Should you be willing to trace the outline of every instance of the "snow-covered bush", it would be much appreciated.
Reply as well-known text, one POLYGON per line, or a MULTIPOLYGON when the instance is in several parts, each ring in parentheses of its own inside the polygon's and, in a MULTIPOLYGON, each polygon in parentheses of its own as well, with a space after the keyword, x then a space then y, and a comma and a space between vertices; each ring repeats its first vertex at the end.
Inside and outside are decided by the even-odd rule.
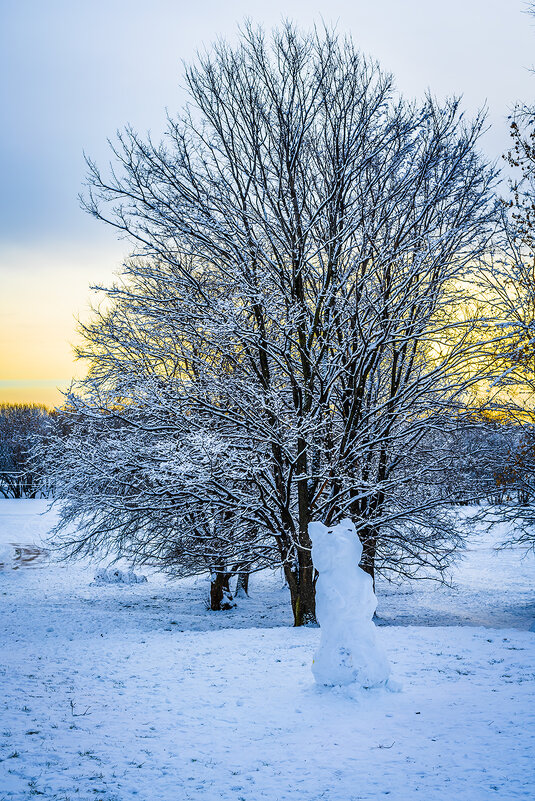
POLYGON ((114 567, 109 567, 98 570, 92 583, 96 585, 119 584, 132 585, 130 584, 147 583, 147 576, 140 574, 136 574, 132 569, 124 570, 114 567))

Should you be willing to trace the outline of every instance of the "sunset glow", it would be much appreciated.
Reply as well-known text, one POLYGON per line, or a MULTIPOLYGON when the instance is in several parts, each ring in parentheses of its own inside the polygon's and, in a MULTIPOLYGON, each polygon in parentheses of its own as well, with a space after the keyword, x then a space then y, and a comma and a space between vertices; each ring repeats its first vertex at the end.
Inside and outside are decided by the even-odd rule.
POLYGON ((107 252, 97 249, 87 249, 82 258, 74 252, 70 254, 67 249, 59 249, 55 259, 52 252, 39 252, 30 248, 4 250, 2 262, 6 268, 0 298, 0 403, 37 403, 52 407, 62 404, 63 397, 60 391, 67 389, 72 379, 84 375, 84 365, 75 361, 73 347, 77 340, 77 319, 87 317, 90 302, 96 300, 96 294, 90 291, 91 284, 112 282, 114 264, 120 264, 119 253, 112 248, 107 252))

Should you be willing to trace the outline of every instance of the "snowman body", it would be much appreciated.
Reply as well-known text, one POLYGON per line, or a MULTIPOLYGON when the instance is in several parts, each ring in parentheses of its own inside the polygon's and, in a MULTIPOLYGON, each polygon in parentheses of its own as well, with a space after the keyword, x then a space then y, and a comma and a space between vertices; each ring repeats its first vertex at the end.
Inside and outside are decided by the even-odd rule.
POLYGON ((388 661, 377 640, 376 628, 372 619, 377 605, 371 577, 359 565, 362 554, 362 546, 352 522, 347 519, 335 526, 328 527, 320 523, 310 523, 309 532, 312 543, 312 561, 319 574, 316 586, 316 615, 321 628, 320 644, 314 658, 312 669, 316 682, 325 685, 345 685, 356 683, 363 687, 374 687, 386 684, 390 673, 388 661))

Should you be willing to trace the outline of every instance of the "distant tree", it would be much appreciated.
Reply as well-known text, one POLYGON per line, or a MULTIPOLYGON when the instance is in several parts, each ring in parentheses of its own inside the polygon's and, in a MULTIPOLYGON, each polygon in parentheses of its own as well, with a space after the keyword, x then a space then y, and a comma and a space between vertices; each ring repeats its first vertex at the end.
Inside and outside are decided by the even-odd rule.
POLYGON ((81 523, 80 544, 87 547, 105 532, 110 541, 136 543, 157 526, 162 547, 174 540, 176 503, 143 507, 151 525, 139 527, 138 510, 120 498, 123 457, 127 453, 136 471, 160 472, 161 499, 175 482, 191 500, 196 527, 200 519, 236 532, 246 560, 264 552, 267 537, 288 581, 296 626, 315 620, 315 579, 307 524, 318 519, 330 524, 350 515, 364 546, 363 568, 410 574, 425 565, 443 570, 456 542, 450 526, 441 521, 429 479, 433 468, 416 457, 428 431, 449 426, 475 377, 470 368, 478 348, 468 286, 472 267, 487 247, 495 219, 492 189, 495 174, 476 153, 484 119, 466 123, 455 100, 440 106, 430 97, 417 106, 395 98, 391 78, 332 33, 303 35, 289 25, 270 38, 247 26, 235 50, 222 42, 185 72, 191 103, 180 120, 170 120, 165 144, 156 145, 127 128, 114 147, 115 167, 108 178, 91 162, 87 209, 131 238, 139 255, 128 263, 119 283, 106 292, 107 304, 84 329, 85 344, 79 352, 90 364, 89 378, 77 387, 70 403, 97 428, 113 418, 122 426, 121 452, 109 464, 110 501, 96 511, 91 476, 101 472, 100 444, 77 449, 89 476, 63 519, 81 523), (217 454, 215 473, 204 479, 193 441, 209 437, 217 454), (176 464, 189 461, 192 477, 176 476, 176 464), (166 462, 148 456, 159 441, 166 462), (179 457, 171 456, 175 447, 192 449, 179 457))
POLYGON ((31 458, 32 449, 45 434, 48 413, 45 407, 33 404, 1 404, 0 409, 0 493, 6 498, 31 498, 47 494, 48 488, 46 478, 31 458))
POLYGON ((513 494, 518 494, 514 479, 516 469, 520 466, 524 430, 512 420, 504 417, 503 410, 493 412, 472 410, 462 417, 457 428, 433 434, 429 446, 438 447, 443 456, 442 464, 437 471, 437 480, 445 502, 457 504, 479 503, 483 501, 498 504, 513 494))

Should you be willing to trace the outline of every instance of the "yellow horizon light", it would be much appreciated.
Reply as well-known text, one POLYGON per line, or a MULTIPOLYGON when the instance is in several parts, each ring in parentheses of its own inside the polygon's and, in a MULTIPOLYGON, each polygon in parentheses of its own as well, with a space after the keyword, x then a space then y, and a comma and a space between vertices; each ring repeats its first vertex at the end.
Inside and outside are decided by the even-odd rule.
POLYGON ((53 408, 63 403, 63 397, 57 386, 66 391, 72 379, 85 375, 86 365, 76 360, 72 345, 78 341, 77 318, 88 319, 91 301, 99 300, 89 288, 95 284, 109 284, 113 282, 113 269, 120 265, 121 259, 116 249, 95 247, 81 252, 77 249, 50 245, 46 247, 5 248, 0 251, 0 403, 38 403, 53 408))

